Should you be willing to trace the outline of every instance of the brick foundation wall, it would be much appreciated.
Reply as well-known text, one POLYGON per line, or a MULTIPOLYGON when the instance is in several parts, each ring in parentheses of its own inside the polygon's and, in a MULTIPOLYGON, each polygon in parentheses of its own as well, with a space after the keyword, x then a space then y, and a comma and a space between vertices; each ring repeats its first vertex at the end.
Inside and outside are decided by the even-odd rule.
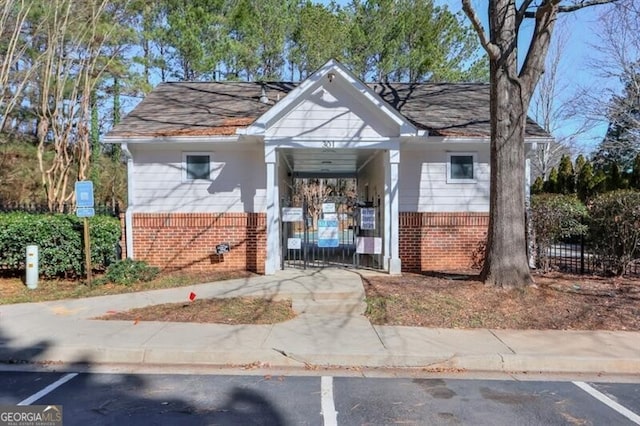
MULTIPOLYGON (((177 213, 145 214, 139 213, 132 216, 135 259, 146 261, 150 264, 168 270, 222 271, 243 270, 264 273, 264 264, 266 252, 266 213, 177 213), (230 243, 230 252, 223 255, 215 255, 215 246, 221 243, 230 243)), ((126 247, 123 236, 122 246, 126 247)))
MULTIPOLYGON (((133 214, 134 258, 168 270, 179 270, 183 269, 205 271, 249 270, 258 273, 264 273, 264 263, 266 255, 266 213, 192 213, 167 213, 163 214, 133 214), (232 247, 230 253, 221 256, 215 255, 215 245, 228 241, 232 247)), ((399 212, 400 254, 403 271, 409 272, 459 270, 472 268, 476 265, 481 254, 481 248, 486 238, 489 217, 487 213, 427 213, 399 212)), ((126 257, 126 244, 124 230, 125 220, 124 213, 121 217, 123 233, 121 244, 123 257, 126 257)))
POLYGON ((418 272, 432 270, 439 271, 469 269, 476 266, 481 255, 487 232, 489 219, 488 213, 428 213, 400 212, 399 217, 399 248, 403 271, 418 272))

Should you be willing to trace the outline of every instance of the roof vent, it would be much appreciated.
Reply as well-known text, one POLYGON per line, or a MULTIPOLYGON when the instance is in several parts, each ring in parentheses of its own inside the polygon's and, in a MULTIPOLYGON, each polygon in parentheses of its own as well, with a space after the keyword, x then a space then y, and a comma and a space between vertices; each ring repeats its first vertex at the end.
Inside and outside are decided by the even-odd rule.
POLYGON ((259 100, 262 103, 267 104, 269 103, 269 99, 266 93, 264 86, 263 86, 261 90, 261 94, 259 100))

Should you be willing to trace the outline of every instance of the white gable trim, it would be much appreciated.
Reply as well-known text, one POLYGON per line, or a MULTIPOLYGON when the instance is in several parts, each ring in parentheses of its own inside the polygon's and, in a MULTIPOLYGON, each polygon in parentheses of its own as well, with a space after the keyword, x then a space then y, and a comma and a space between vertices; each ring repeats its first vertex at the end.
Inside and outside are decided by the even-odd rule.
MULTIPOLYGON (((411 137, 403 138, 403 142, 412 144, 415 143, 435 145, 441 143, 472 144, 488 144, 492 141, 490 136, 434 136, 432 135, 427 137, 411 137)), ((555 138, 539 137, 525 137, 524 142, 526 144, 538 144, 536 143, 544 144, 553 142, 555 138)))
POLYGON ((128 143, 132 144, 165 143, 220 143, 239 142, 245 139, 238 136, 239 135, 225 136, 199 136, 133 136, 129 137, 109 136, 105 136, 103 139, 103 143, 124 144, 128 143))
POLYGON ((399 113, 391 107, 370 88, 360 80, 340 63, 332 59, 300 84, 246 129, 242 129, 239 133, 250 135, 264 135, 267 129, 294 108, 302 98, 310 94, 322 83, 322 79, 333 75, 332 79, 340 78, 345 81, 355 94, 362 97, 365 104, 369 104, 374 109, 380 111, 399 126, 400 136, 414 136, 420 134, 415 126, 399 113))

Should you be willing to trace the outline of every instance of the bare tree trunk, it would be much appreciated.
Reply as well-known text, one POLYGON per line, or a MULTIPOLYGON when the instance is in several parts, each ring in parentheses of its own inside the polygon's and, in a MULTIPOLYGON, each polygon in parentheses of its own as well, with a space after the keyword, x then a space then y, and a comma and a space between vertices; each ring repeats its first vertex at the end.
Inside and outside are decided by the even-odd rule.
MULTIPOLYGON (((13 109, 19 106, 22 99, 21 95, 31 78, 35 70, 35 66, 29 66, 19 69, 19 65, 25 54, 31 46, 23 39, 22 34, 28 24, 27 19, 32 7, 32 3, 24 0, 2 0, 0 4, 0 36, 3 40, 3 50, 0 54, 0 130, 4 131, 6 126, 10 123, 13 109)), ((36 23, 33 27, 34 34, 41 28, 36 23)), ((41 56, 36 55, 34 62, 40 61, 41 56)))
MULTIPOLYGON (((520 88, 517 82, 510 80, 507 74, 499 71, 492 73, 491 96, 491 127, 492 131, 491 148, 490 193, 490 212, 487 251, 481 277, 486 284, 502 287, 524 286, 533 283, 528 264, 525 222, 525 179, 524 126, 526 114, 520 101, 511 101, 520 97, 520 88)), ((491 65, 499 68, 498 64, 491 65)))

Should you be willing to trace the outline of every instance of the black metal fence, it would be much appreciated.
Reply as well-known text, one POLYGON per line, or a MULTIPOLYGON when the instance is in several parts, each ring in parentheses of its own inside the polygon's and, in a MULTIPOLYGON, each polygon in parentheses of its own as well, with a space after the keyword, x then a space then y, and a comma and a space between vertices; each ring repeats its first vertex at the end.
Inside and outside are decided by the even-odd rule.
MULTIPOLYGON (((609 272, 603 260, 597 256, 585 240, 573 242, 564 242, 560 241, 553 244, 549 248, 547 252, 550 268, 552 269, 575 274, 605 274, 609 272)), ((640 259, 636 259, 628 265, 626 272, 626 276, 640 277, 640 259)))
MULTIPOLYGON (((35 203, 13 203, 0 201, 0 212, 15 212, 38 213, 47 213, 52 212, 47 204, 35 203)), ((95 214, 100 215, 107 215, 115 217, 119 217, 121 212, 120 206, 117 202, 113 204, 102 204, 94 206, 95 214)), ((67 214, 74 214, 74 204, 66 203, 61 206, 61 209, 55 208, 54 212, 61 212, 67 214)))

